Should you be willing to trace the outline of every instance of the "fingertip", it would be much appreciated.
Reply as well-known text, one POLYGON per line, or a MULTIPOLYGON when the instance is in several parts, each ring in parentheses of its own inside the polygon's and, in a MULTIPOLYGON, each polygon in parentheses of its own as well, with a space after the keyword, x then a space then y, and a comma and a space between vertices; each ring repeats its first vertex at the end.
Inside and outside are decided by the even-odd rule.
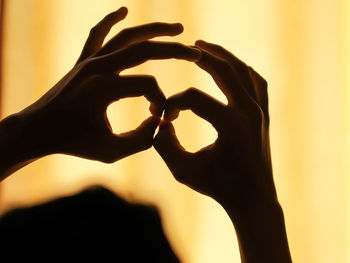
POLYGON ((179 34, 183 32, 184 30, 184 28, 182 24, 180 23, 174 23, 173 26, 177 33, 179 34))
POLYGON ((213 47, 213 44, 212 43, 199 39, 201 40, 197 40, 195 43, 195 47, 199 48, 199 49, 204 51, 208 51, 208 49, 213 47))
POLYGON ((128 12, 128 9, 126 7, 122 7, 117 10, 111 13, 106 16, 105 17, 103 21, 105 23, 111 27, 116 23, 117 23, 125 18, 128 12))
POLYGON ((160 119, 159 126, 159 130, 163 130, 169 127, 171 124, 170 122, 164 119, 162 119, 161 121, 160 119))
POLYGON ((170 122, 178 118, 179 114, 180 111, 178 110, 171 110, 167 109, 164 114, 164 120, 168 121, 169 122, 170 122))
POLYGON ((124 6, 120 8, 116 11, 120 16, 120 17, 125 18, 128 13, 128 11, 127 7, 124 6))
POLYGON ((159 111, 158 107, 156 103, 150 103, 149 110, 150 111, 152 115, 158 116, 162 116, 160 114, 160 109, 159 111))
POLYGON ((162 117, 165 105, 165 100, 164 98, 164 102, 160 104, 153 102, 150 103, 150 105, 149 109, 152 115, 153 115, 160 118, 162 117))

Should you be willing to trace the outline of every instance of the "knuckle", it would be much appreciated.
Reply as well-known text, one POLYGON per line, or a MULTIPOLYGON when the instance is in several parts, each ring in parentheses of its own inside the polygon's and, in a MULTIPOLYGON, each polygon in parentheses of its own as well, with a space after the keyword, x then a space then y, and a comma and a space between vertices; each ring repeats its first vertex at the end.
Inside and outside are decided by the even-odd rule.
POLYGON ((107 164, 111 164, 115 162, 116 159, 114 158, 105 158, 103 162, 107 164))
POLYGON ((148 76, 144 76, 143 79, 144 83, 152 89, 158 89, 158 85, 155 77, 151 75, 146 75, 148 76))
POLYGON ((258 73, 250 66, 248 66, 248 69, 253 76, 257 81, 261 88, 267 88, 268 84, 268 82, 258 73))
POLYGON ((220 45, 214 44, 214 48, 215 47, 223 54, 227 53, 225 48, 224 47, 220 45))
POLYGON ((157 98, 162 100, 165 99, 165 96, 163 92, 160 88, 154 76, 145 76, 143 79, 144 85, 146 88, 147 94, 151 100, 157 98))
POLYGON ((185 177, 180 173, 174 173, 173 175, 175 179, 179 182, 184 184, 185 183, 186 183, 185 177))
POLYGON ((190 88, 185 91, 185 96, 190 97, 188 98, 192 98, 197 97, 200 92, 199 90, 193 87, 190 88))

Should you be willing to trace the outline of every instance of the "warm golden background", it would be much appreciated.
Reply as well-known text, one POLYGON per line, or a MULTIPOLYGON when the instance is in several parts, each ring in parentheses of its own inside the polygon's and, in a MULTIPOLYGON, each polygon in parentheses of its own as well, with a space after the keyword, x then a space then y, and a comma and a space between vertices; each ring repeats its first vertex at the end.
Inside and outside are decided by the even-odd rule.
MULTIPOLYGON (((186 31, 175 40, 190 44, 200 38, 221 44, 252 66, 268 80, 269 86, 273 164, 276 184, 280 201, 284 209, 289 240, 294 262, 342 263, 350 262, 350 173, 350 107, 350 4, 348 0, 215 0, 124 0, 7 0, 5 6, 2 115, 6 116, 18 111, 36 100, 53 85, 74 65, 91 27, 106 14, 124 5, 130 9, 128 17, 114 28, 110 37, 122 28, 154 21, 183 22, 186 31)), ((232 225, 222 208, 213 201, 190 190, 175 181, 153 148, 110 165, 61 155, 46 157, 26 167, 1 183, 0 188, 1 212, 14 206, 38 203, 66 194, 72 194, 86 186, 97 183, 107 186, 129 200, 139 200, 157 205, 160 209, 166 232, 174 249, 185 263, 240 262, 236 239, 232 225)), ((167 61, 148 62, 132 72, 154 74, 167 96, 191 86, 199 88, 224 101, 225 99, 209 76, 188 62, 171 60, 167 61)), ((216 135, 210 125, 186 111, 176 123, 180 139, 188 149, 195 150, 213 141, 216 135)), ((109 115, 115 128, 121 130, 131 129, 148 115, 145 99, 129 99, 111 106, 109 115)))

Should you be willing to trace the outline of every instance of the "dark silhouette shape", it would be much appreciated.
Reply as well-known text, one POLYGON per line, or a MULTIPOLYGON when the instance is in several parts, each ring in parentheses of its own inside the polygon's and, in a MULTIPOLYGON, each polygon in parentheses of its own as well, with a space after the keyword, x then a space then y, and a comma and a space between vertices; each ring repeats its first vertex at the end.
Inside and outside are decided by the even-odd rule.
POLYGON ((0 180, 33 161, 44 156, 57 153, 72 155, 88 159, 111 163, 135 153, 148 149, 152 146, 154 133, 159 123, 166 99, 153 76, 145 75, 119 75, 122 71, 150 60, 159 59, 183 59, 189 61, 195 61, 200 58, 200 49, 173 42, 147 41, 152 38, 162 36, 175 36, 183 32, 183 26, 178 23, 152 23, 124 29, 105 44, 103 46, 103 41, 113 25, 126 17, 127 13, 127 8, 121 8, 109 14, 92 28, 79 58, 73 68, 45 94, 38 100, 18 113, 9 116, 0 122, 0 180), (151 102, 150 111, 152 115, 134 130, 121 134, 114 134, 111 128, 106 115, 106 110, 109 104, 120 99, 134 96, 144 96, 151 102))
MULTIPOLYGON (((107 16, 92 29, 77 63, 55 86, 36 102, 18 113, 10 116, 0 122, 0 180, 34 160, 53 153, 62 153, 109 163, 154 146, 178 181, 203 194, 210 196, 223 206, 235 227, 240 248, 242 262, 290 263, 291 261, 284 221, 283 211, 278 200, 274 183, 270 156, 268 99, 267 82, 254 70, 221 46, 203 41, 197 41, 194 48, 179 43, 147 41, 152 38, 160 36, 176 36, 184 30, 181 24, 153 23, 124 29, 103 46, 104 38, 114 24, 126 17, 127 9, 121 8, 107 16), (227 106, 197 89, 192 88, 174 95, 166 99, 153 76, 130 76, 120 75, 121 71, 152 59, 167 59, 171 58, 183 59, 193 62, 211 75, 228 100, 227 106), (218 139, 212 144, 195 153, 187 153, 177 140, 174 128, 171 123, 178 115, 179 111, 189 109, 212 124, 218 133, 218 139), (122 98, 143 95, 151 102, 152 117, 146 120, 136 129, 127 133, 117 135, 113 133, 106 116, 106 108, 112 102, 122 98), (160 123, 159 133, 154 137, 155 130, 160 123), (159 121, 165 108, 164 121, 159 121)), ((153 252, 160 248, 158 240, 149 239, 153 235, 152 227, 141 227, 150 220, 134 214, 115 226, 111 216, 103 211, 119 211, 115 206, 101 211, 102 202, 92 209, 83 202, 74 202, 76 206, 63 206, 59 201, 47 208, 57 221, 39 220, 40 212, 33 217, 23 214, 5 217, 3 224, 16 223, 22 216, 22 227, 3 227, 3 248, 18 257, 24 251, 34 257, 37 250, 26 249, 40 232, 40 253, 48 252, 56 257, 76 252, 79 256, 90 259, 115 258, 124 262, 151 262, 164 261, 153 252), (139 240, 141 231, 146 231, 142 236, 148 239, 139 240), (60 229, 61 222, 70 227, 60 229), (112 256, 111 250, 118 254, 117 258, 112 256), (17 242, 22 250, 15 249, 17 242), (65 216, 59 216, 58 211, 62 211, 65 216), (109 228, 100 228, 101 223, 109 228), (45 226, 47 231, 38 231, 45 226), (47 222, 57 222, 54 226, 47 222)), ((155 230, 155 237, 164 236, 155 230)))
POLYGON ((194 45, 201 50, 201 57, 195 63, 202 69, 209 73, 229 101, 226 105, 198 89, 192 88, 171 96, 167 100, 164 117, 153 144, 177 180, 197 191, 213 198, 224 207, 235 226, 240 248, 242 262, 266 262, 287 263, 291 262, 284 221, 283 212, 278 200, 273 178, 270 153, 269 132, 269 119, 267 82, 252 68, 240 60, 230 52, 219 45, 199 40, 194 45), (200 117, 211 123, 218 133, 218 139, 212 144, 207 146, 195 153, 186 152, 177 139, 174 127, 171 123, 178 115, 180 110, 191 110, 200 117))
POLYGON ((2 258, 10 257, 12 263, 18 259, 25 258, 27 262, 47 259, 47 263, 56 258, 67 259, 94 259, 98 262, 180 262, 172 251, 162 230, 160 217, 155 207, 128 203, 106 188, 99 186, 93 186, 73 196, 65 197, 43 204, 27 208, 21 208, 8 212, 0 218, 0 244, 2 258))

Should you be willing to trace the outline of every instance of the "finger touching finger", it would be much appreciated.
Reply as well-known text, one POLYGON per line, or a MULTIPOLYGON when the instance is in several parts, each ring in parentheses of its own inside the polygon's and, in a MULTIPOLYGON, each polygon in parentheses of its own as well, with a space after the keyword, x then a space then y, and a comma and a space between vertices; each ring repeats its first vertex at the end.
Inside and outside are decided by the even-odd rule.
POLYGON ((118 84, 118 88, 114 87, 115 93, 115 99, 119 99, 123 98, 141 96, 145 96, 147 100, 151 102, 150 110, 152 114, 156 116, 161 117, 165 105, 166 99, 164 94, 160 88, 156 80, 153 76, 145 75, 130 75, 128 76, 123 76, 119 77, 118 84))
POLYGON ((178 23, 173 24, 167 23, 161 23, 157 22, 129 28, 123 30, 109 41, 105 45, 96 55, 104 55, 122 48, 135 43, 140 42, 157 37, 164 36, 174 36, 179 34, 183 32, 183 26, 178 23))
POLYGON ((92 66, 94 70, 107 71, 113 71, 120 72, 125 69, 133 67, 143 63, 149 60, 170 59, 172 58, 177 59, 181 59, 191 61, 197 61, 201 56, 201 52, 199 49, 190 47, 179 43, 171 42, 144 41, 130 46, 121 50, 114 52, 110 54, 101 56, 96 58, 92 60, 92 66))
POLYGON ((147 119, 138 127, 135 130, 120 134, 117 134, 116 137, 117 144, 115 150, 117 155, 119 160, 120 159, 130 155, 147 149, 151 147, 153 143, 153 139, 155 131, 159 124, 160 118, 153 116, 147 119))
POLYGON ((222 103, 214 98, 195 88, 191 88, 179 93, 172 96, 167 99, 164 118, 169 121, 176 119, 178 115, 180 110, 185 110, 189 109, 197 115, 211 123, 217 130, 225 127, 225 123, 227 122, 227 106, 222 103))

